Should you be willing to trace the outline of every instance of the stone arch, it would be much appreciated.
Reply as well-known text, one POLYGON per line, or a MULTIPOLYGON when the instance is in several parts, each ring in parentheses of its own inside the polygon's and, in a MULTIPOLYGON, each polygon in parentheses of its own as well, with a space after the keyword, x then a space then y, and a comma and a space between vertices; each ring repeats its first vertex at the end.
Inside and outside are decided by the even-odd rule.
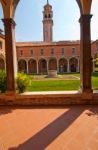
POLYGON ((49 65, 48 66, 49 70, 57 70, 57 59, 55 58, 51 58, 49 61, 49 65))
POLYGON ((5 62, 3 58, 0 58, 0 70, 5 70, 5 62))
POLYGON ((37 72, 37 64, 36 60, 32 59, 31 58, 28 62, 28 73, 31 74, 36 74, 37 72))
POLYGON ((47 61, 43 58, 41 58, 38 63, 39 73, 43 73, 43 74, 47 73, 47 61))
POLYGON ((98 54, 97 52, 94 56, 94 64, 95 72, 98 72, 98 64, 96 64, 96 58, 98 58, 98 54))
POLYGON ((69 60, 70 72, 77 72, 78 62, 77 58, 74 57, 69 60))
POLYGON ((62 73, 67 72, 67 66, 68 64, 67 59, 64 58, 60 58, 59 61, 59 72, 62 73))
POLYGON ((27 64, 26 60, 22 59, 18 61, 18 71, 21 72, 27 73, 27 64))

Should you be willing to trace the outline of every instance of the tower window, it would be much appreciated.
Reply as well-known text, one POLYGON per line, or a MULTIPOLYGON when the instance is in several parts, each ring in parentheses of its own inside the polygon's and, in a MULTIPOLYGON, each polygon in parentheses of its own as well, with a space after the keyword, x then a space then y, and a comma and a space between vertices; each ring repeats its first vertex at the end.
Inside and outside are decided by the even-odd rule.
POLYGON ((0 41, 0 49, 2 49, 2 41, 0 41))
POLYGON ((30 49, 30 55, 33 55, 33 49, 30 49))
POLYGON ((51 18, 51 15, 49 13, 48 17, 51 18))
POLYGON ((53 56, 54 52, 54 48, 51 48, 51 53, 53 56))
POLYGON ((65 49, 63 47, 61 50, 62 55, 64 55, 65 49))
POLYGON ((20 56, 24 55, 23 54, 23 50, 20 50, 20 56))
POLYGON ((44 17, 47 18, 47 17, 46 13, 44 17))
POLYGON ((76 52, 76 48, 72 48, 72 54, 74 55, 76 52))
POLYGON ((44 49, 41 49, 41 55, 45 54, 44 53, 44 49))

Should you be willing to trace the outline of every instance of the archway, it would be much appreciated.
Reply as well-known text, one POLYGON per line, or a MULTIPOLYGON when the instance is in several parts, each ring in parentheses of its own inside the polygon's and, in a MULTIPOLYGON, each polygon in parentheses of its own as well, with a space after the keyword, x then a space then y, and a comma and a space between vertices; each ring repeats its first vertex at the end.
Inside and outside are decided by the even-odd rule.
POLYGON ((49 61, 48 69, 51 70, 57 70, 57 62, 56 58, 51 58, 49 61))
POLYGON ((38 63, 39 73, 46 74, 47 72, 47 61, 44 59, 40 59, 38 63))
POLYGON ((77 72, 78 62, 79 61, 75 58, 71 58, 69 62, 70 68, 70 72, 77 72))
POLYGON ((25 60, 23 59, 22 59, 18 61, 18 71, 21 72, 27 73, 27 64, 25 60))
POLYGON ((67 64, 68 66, 67 62, 68 63, 66 59, 65 58, 61 58, 59 61, 59 71, 60 73, 64 73, 67 72, 67 64))
POLYGON ((0 70, 5 70, 5 63, 3 58, 0 58, 0 70))
POLYGON ((98 53, 96 53, 94 57, 94 64, 95 72, 98 72, 98 66, 97 62, 98 62, 96 59, 98 59, 98 53))
POLYGON ((32 59, 31 58, 28 62, 28 73, 31 74, 36 74, 37 72, 37 65, 36 60, 32 59))

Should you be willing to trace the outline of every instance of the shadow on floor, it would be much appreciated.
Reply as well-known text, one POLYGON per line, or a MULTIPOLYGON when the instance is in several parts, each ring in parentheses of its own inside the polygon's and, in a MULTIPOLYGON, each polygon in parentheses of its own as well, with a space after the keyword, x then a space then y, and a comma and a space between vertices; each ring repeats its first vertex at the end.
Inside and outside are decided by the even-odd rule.
POLYGON ((98 120, 98 106, 94 107, 96 106, 93 106, 89 107, 89 112, 87 113, 86 114, 91 117, 91 116, 95 116, 98 120))
POLYGON ((75 121, 78 117, 82 114, 86 107, 82 106, 77 107, 73 106, 75 107, 69 107, 69 110, 68 111, 64 113, 53 121, 53 122, 49 124, 44 128, 29 139, 23 143, 18 146, 18 147, 9 148, 9 150, 43 150, 51 143, 61 134, 75 121))
POLYGON ((5 106, 7 107, 0 106, 0 116, 3 115, 5 115, 9 113, 12 113, 13 108, 9 107, 5 106))

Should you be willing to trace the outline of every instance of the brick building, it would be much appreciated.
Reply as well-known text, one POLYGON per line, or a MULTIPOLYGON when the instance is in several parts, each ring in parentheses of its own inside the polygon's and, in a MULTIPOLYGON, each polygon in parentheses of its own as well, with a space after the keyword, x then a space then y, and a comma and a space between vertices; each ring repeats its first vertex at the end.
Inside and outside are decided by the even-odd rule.
MULTIPOLYGON (((43 15, 43 41, 41 42, 16 42, 17 60, 18 71, 23 71, 30 74, 45 74, 49 71, 47 70, 56 70, 59 72, 57 73, 74 72, 79 72, 80 70, 80 41, 59 41, 57 42, 53 41, 53 14, 52 7, 47 0, 47 4, 44 6, 43 15)), ((4 36, 0 30, 0 69, 6 68, 5 67, 5 48, 4 43, 5 39, 4 36)), ((98 40, 95 41, 91 43, 92 53, 92 59, 96 57, 96 55, 98 52, 98 40)), ((95 71, 95 65, 92 61, 93 71, 95 71)))

